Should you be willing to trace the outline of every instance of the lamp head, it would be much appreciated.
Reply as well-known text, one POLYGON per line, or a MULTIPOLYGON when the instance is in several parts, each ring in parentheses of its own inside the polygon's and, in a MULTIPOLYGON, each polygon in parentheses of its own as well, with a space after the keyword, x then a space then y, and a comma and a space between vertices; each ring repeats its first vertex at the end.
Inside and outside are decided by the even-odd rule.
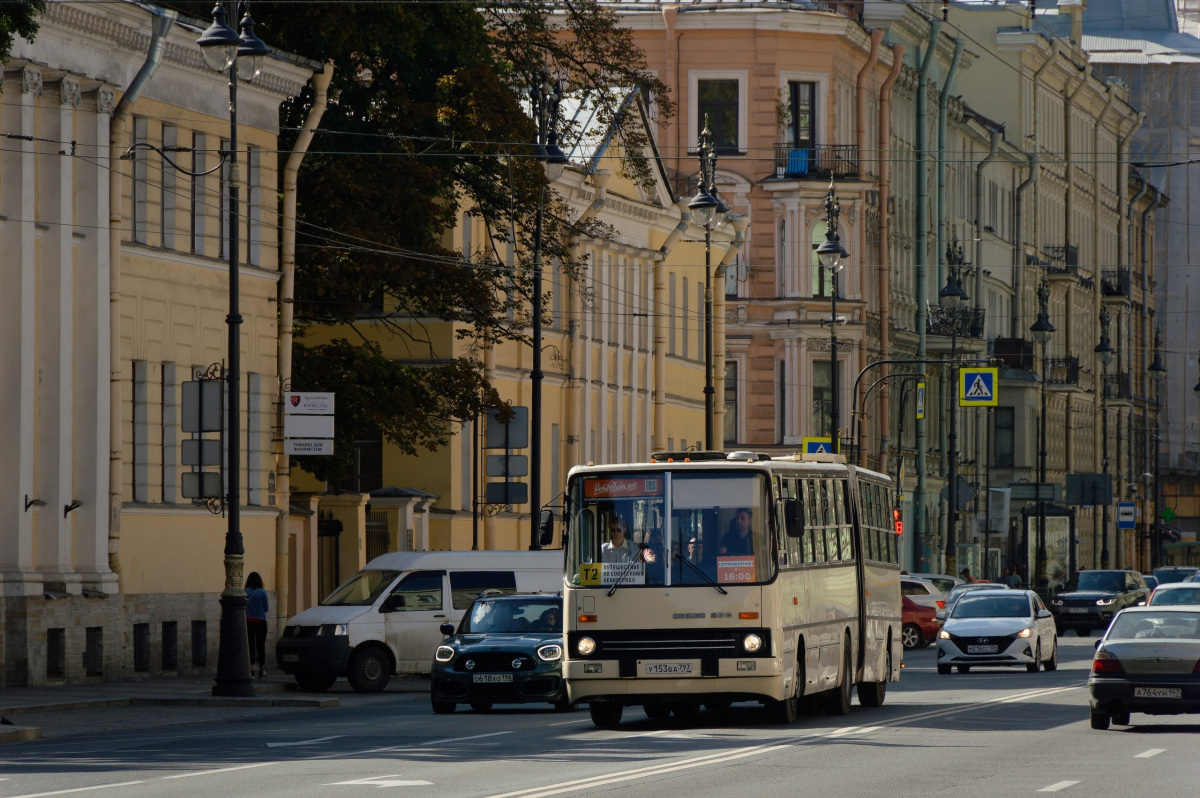
POLYGON ((249 13, 249 6, 245 3, 245 12, 240 24, 241 31, 240 44, 237 53, 237 73, 239 78, 246 81, 252 81, 261 74, 269 49, 254 33, 254 22, 249 13))
POLYGON ((1156 351, 1152 362, 1148 368, 1149 375, 1159 384, 1166 377, 1167 370, 1161 360, 1158 352, 1156 351))
POLYGON ((817 256, 822 266, 833 271, 840 270, 842 260, 849 255, 842 246, 836 233, 830 228, 826 232, 826 239, 817 247, 817 256))
POLYGON ((1094 353, 1098 361, 1105 366, 1110 365, 1115 355, 1115 351, 1112 346, 1107 335, 1103 335, 1099 343, 1094 349, 1094 353))
POLYGON ((1048 343, 1056 329, 1049 319, 1047 314, 1043 312, 1038 314, 1037 319, 1030 329, 1030 331, 1035 341, 1043 345, 1048 343))
POLYGON ((697 193, 688 204, 692 219, 699 225, 707 228, 713 225, 717 212, 718 202, 706 189, 702 182, 698 187, 697 193))
POLYGON ((948 273, 946 285, 939 292, 939 297, 945 306, 952 308, 956 308, 968 298, 965 292, 956 280, 952 273, 948 273))
POLYGON ((544 153, 544 158, 539 154, 548 182, 553 183, 558 181, 564 172, 570 160, 557 144, 558 133, 551 130, 546 146, 540 148, 540 153, 544 153))
POLYGON ((211 69, 218 72, 227 71, 236 60, 242 40, 238 35, 226 22, 226 13, 221 3, 217 2, 212 12, 213 21, 197 40, 206 64, 211 69))

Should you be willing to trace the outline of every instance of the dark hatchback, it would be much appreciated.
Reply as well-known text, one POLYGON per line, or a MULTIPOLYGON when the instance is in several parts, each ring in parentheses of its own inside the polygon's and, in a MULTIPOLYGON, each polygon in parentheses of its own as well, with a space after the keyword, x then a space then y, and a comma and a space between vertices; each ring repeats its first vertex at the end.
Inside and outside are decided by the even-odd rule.
POLYGON ((453 713, 458 704, 469 704, 475 711, 489 711, 494 704, 517 703, 551 703, 560 711, 570 710, 561 664, 563 651, 562 600, 559 596, 536 594, 483 597, 476 600, 461 621, 457 631, 448 622, 441 627, 447 638, 435 651, 431 679, 431 704, 435 714, 453 713))
POLYGON ((1096 570, 1079 572, 1076 590, 1057 594, 1049 603, 1054 616, 1057 630, 1060 635, 1070 629, 1075 629, 1079 635, 1090 634, 1092 630, 1105 630, 1116 613, 1125 608, 1134 606, 1146 601, 1150 592, 1141 574, 1135 571, 1117 570, 1096 570))

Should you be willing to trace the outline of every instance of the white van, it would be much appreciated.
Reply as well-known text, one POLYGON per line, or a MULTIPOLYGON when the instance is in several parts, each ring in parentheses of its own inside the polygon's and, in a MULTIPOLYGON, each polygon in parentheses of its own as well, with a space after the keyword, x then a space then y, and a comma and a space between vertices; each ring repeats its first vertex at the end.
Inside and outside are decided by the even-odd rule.
POLYGON ((501 551, 429 552, 395 552, 376 557, 321 602, 291 618, 276 645, 277 664, 285 673, 292 674, 302 690, 326 691, 339 676, 346 676, 356 692, 377 692, 385 688, 392 674, 430 672, 433 653, 444 638, 439 627, 446 622, 457 624, 466 608, 486 589, 506 593, 560 593, 563 583, 563 553, 559 550, 535 552, 501 551))

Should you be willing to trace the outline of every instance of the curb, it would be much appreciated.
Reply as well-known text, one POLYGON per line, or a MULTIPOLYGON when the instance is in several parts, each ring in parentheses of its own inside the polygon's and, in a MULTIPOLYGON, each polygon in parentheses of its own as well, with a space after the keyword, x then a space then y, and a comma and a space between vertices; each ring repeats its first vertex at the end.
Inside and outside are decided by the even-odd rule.
POLYGON ((336 708, 342 705, 338 698, 247 697, 243 698, 207 697, 182 698, 178 697, 128 697, 122 698, 89 700, 0 708, 0 715, 11 715, 138 706, 155 706, 238 707, 283 707, 336 708))
POLYGON ((41 729, 36 727, 28 727, 14 726, 0 731, 0 744, 27 742, 41 739, 42 735, 41 729))

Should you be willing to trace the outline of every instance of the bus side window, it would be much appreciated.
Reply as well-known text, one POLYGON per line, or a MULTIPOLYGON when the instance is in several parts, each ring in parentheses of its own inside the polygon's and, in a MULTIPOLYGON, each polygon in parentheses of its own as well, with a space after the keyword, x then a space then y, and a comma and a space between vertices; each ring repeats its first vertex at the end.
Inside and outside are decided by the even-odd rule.
POLYGON ((820 505, 821 519, 819 525, 823 527, 831 525, 835 523, 832 518, 832 509, 830 505, 831 499, 830 494, 830 480, 826 479, 819 479, 820 499, 820 505))
POLYGON ((850 523, 845 500, 845 491, 846 483, 844 479, 835 479, 833 482, 834 510, 836 519, 835 523, 839 526, 850 523))
POLYGON ((808 524, 808 528, 818 528, 823 525, 819 518, 819 495, 816 488, 816 480, 809 479, 804 482, 805 488, 805 501, 809 517, 808 524))
POLYGON ((824 531, 825 535, 826 562, 835 562, 839 561, 839 552, 838 527, 827 527, 824 531))
POLYGON ((843 525, 839 529, 839 536, 841 551, 841 561, 852 561, 854 558, 852 543, 851 527, 843 525))
POLYGON ((806 562, 815 563, 825 563, 823 531, 819 528, 811 528, 805 531, 806 544, 808 551, 806 558, 806 562))

